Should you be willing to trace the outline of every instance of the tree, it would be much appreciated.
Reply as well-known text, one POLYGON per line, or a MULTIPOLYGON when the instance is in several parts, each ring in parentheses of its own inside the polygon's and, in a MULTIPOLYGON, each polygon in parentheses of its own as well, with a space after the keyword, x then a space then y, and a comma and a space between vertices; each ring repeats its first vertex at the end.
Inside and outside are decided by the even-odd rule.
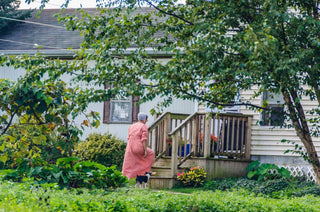
POLYGON ((23 20, 29 17, 31 17, 31 14, 32 10, 18 10, 21 0, 0 0, 0 17, 4 17, 2 18, 0 18, 0 32, 5 30, 18 22, 10 20, 11 19, 16 19, 23 20))
POLYGON ((81 88, 74 86, 61 80, 63 74, 69 71, 66 67, 70 67, 71 70, 76 69, 72 62, 55 60, 49 60, 39 55, 34 56, 1 57, 0 60, 1 65, 11 66, 15 68, 24 68, 27 73, 16 81, 11 81, 7 79, 0 79, 0 161, 7 166, 9 162, 13 166, 22 162, 27 158, 31 163, 34 159, 39 161, 44 160, 51 163, 60 157, 71 156, 74 146, 78 141, 84 127, 89 126, 99 126, 98 113, 91 111, 86 113, 85 109, 88 104, 81 88), (74 122, 74 119, 84 113, 84 119, 80 126, 74 122))
POLYGON ((223 0, 208 1, 204 0, 187 1, 187 5, 177 5, 176 0, 144 0, 122 1, 106 1, 105 6, 117 6, 113 9, 101 10, 100 15, 91 17, 83 11, 81 17, 59 17, 69 30, 79 30, 85 37, 78 57, 95 61, 95 66, 76 76, 76 80, 101 85, 108 81, 112 89, 89 91, 94 95, 96 100, 112 96, 121 91, 127 95, 140 95, 142 103, 159 95, 165 97, 164 105, 169 104, 173 97, 206 101, 210 107, 233 105, 245 105, 258 109, 266 109, 267 103, 261 107, 250 102, 240 102, 230 103, 239 90, 251 89, 253 85, 258 87, 257 96, 266 91, 282 95, 287 109, 283 116, 291 122, 285 127, 293 127, 305 148, 307 158, 315 172, 317 182, 320 186, 320 164, 312 137, 319 134, 318 126, 320 111, 317 107, 308 112, 301 103, 302 96, 306 96, 320 104, 320 75, 319 2, 314 0, 301 0, 283 1, 261 0, 254 1, 244 0, 227 1, 223 0), (147 48, 172 56, 167 63, 163 64, 148 54, 147 48), (155 10, 147 14, 133 13, 142 4, 151 6, 155 10), (311 120, 306 119, 307 112, 314 116, 311 120), (137 47, 126 55, 127 50, 133 46, 137 47))

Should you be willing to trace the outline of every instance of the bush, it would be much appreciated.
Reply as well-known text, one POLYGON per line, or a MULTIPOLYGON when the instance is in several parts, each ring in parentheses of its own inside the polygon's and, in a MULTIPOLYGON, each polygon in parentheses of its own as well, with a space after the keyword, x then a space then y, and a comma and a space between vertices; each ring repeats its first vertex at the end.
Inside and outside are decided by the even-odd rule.
POLYGON ((79 157, 85 160, 93 161, 104 165, 108 167, 114 165, 116 165, 121 170, 126 146, 126 143, 122 140, 121 140, 110 134, 105 134, 101 135, 101 134, 94 133, 90 134, 86 140, 81 142, 75 147, 74 156, 79 157))
POLYGON ((79 173, 82 177, 83 182, 82 182, 84 186, 81 187, 91 188, 93 185, 98 188, 105 188, 110 187, 115 188, 123 186, 127 181, 127 178, 123 176, 121 172, 117 170, 116 171, 116 166, 114 165, 110 167, 106 167, 103 165, 98 163, 87 161, 77 163, 74 167, 74 170, 79 173))
POLYGON ((0 168, 14 168, 18 166, 20 162, 26 158, 31 159, 37 157, 49 163, 55 163, 58 158, 70 156, 69 153, 71 153, 74 145, 72 142, 67 142, 66 139, 61 136, 56 132, 49 129, 47 125, 31 125, 15 124, 9 128, 7 134, 0 137, 0 162, 0 168))
POLYGON ((185 172, 179 173, 178 172, 177 179, 177 180, 181 182, 184 186, 191 187, 198 187, 203 185, 204 181, 206 178, 207 173, 205 172, 203 168, 195 167, 194 168, 190 168, 190 170, 185 172))
POLYGON ((100 188, 105 189, 110 187, 115 188, 123 186, 127 182, 127 178, 123 176, 120 171, 116 170, 116 166, 106 167, 104 165, 94 162, 87 161, 83 161, 79 162, 79 158, 73 157, 69 157, 65 158, 61 158, 57 160, 56 164, 46 164, 42 166, 38 165, 32 167, 28 165, 30 163, 20 163, 25 165, 19 167, 15 170, 7 173, 3 178, 5 180, 10 180, 18 182, 22 182, 25 177, 32 179, 36 182, 41 184, 46 183, 53 183, 57 184, 61 187, 76 188, 100 188))
POLYGON ((248 171, 248 178, 253 179, 257 179, 258 181, 263 180, 269 179, 273 179, 290 178, 290 172, 286 169, 283 167, 279 168, 277 165, 273 164, 262 163, 261 166, 259 161, 253 161, 246 167, 246 171, 248 171))
POLYGON ((75 128, 71 126, 64 132, 58 132, 63 128, 54 129, 58 127, 51 123, 39 125, 35 124, 34 117, 26 115, 19 119, 16 123, 10 126, 6 134, 0 136, 0 169, 15 168, 20 166, 19 162, 24 162, 24 159, 33 160, 33 158, 39 158, 44 161, 52 164, 56 163, 57 159, 64 157, 68 157, 72 154, 75 142, 78 142, 78 136, 79 131, 75 128), (71 133, 73 136, 66 136, 71 133))

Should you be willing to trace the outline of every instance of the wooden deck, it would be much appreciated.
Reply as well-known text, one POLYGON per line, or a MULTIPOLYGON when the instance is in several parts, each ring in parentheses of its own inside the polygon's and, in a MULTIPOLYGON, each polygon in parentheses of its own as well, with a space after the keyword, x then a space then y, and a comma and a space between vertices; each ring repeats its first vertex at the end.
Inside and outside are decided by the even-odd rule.
POLYGON ((174 185, 177 174, 182 171, 187 167, 198 166, 205 168, 208 174, 208 179, 218 177, 241 176, 245 174, 244 169, 250 161, 251 127, 252 121, 252 117, 239 114, 215 114, 195 113, 191 115, 183 114, 165 113, 158 117, 155 121, 149 128, 149 146, 156 152, 156 162, 151 170, 158 173, 154 176, 152 176, 150 185, 154 188, 169 188, 174 185), (218 170, 219 166, 223 170, 218 170))

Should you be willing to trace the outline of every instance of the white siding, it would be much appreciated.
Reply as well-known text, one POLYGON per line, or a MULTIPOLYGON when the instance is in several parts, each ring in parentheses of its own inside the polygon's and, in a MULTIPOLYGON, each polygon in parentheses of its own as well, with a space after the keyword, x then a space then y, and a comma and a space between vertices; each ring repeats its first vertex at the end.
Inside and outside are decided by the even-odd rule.
POLYGON ((16 80, 21 76, 25 74, 25 70, 23 69, 15 69, 12 67, 1 67, 0 65, 0 79, 5 79, 16 80))
MULTIPOLYGON (((291 153, 285 154, 283 153, 289 149, 294 150, 294 144, 288 143, 282 143, 281 140, 284 139, 289 140, 298 144, 302 147, 302 144, 296 134, 295 130, 292 128, 290 129, 277 127, 261 126, 259 125, 260 117, 260 113, 257 111, 251 110, 243 106, 240 108, 240 112, 244 114, 248 114, 253 115, 251 145, 251 156, 293 156, 291 153)), ((253 99, 252 98, 254 94, 257 89, 257 87, 251 90, 241 91, 241 97, 242 101, 246 101, 250 100, 253 104, 257 105, 261 105, 262 102, 261 97, 253 99)), ((317 106, 317 101, 312 101, 306 97, 302 99, 302 104, 306 111, 317 106)), ((320 139, 314 137, 313 140, 315 144, 317 151, 320 151, 320 139)), ((306 116, 309 118, 312 116, 308 115, 306 116)), ((295 155, 296 156, 300 155, 295 155)))

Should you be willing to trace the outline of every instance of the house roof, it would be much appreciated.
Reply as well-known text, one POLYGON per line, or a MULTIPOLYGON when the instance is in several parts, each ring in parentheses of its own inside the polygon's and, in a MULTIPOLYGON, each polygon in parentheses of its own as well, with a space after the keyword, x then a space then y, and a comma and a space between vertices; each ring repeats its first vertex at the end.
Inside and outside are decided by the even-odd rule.
MULTIPOLYGON (((37 46, 42 46, 41 51, 53 56, 54 55, 68 54, 72 55, 74 53, 67 49, 71 47, 73 49, 79 49, 83 39, 78 31, 69 31, 62 27, 64 26, 58 22, 54 15, 58 13, 73 15, 81 14, 75 10, 77 9, 67 9, 63 12, 59 9, 44 9, 38 18, 36 15, 37 11, 32 12, 32 17, 25 20, 27 22, 21 22, 17 24, 8 31, 0 33, 0 53, 11 54, 32 53, 38 50, 37 46)), ((152 12, 153 8, 144 7, 136 11, 136 13, 145 13, 152 12)), ((85 10, 91 15, 98 14, 99 12, 97 8, 86 8, 85 10)))

